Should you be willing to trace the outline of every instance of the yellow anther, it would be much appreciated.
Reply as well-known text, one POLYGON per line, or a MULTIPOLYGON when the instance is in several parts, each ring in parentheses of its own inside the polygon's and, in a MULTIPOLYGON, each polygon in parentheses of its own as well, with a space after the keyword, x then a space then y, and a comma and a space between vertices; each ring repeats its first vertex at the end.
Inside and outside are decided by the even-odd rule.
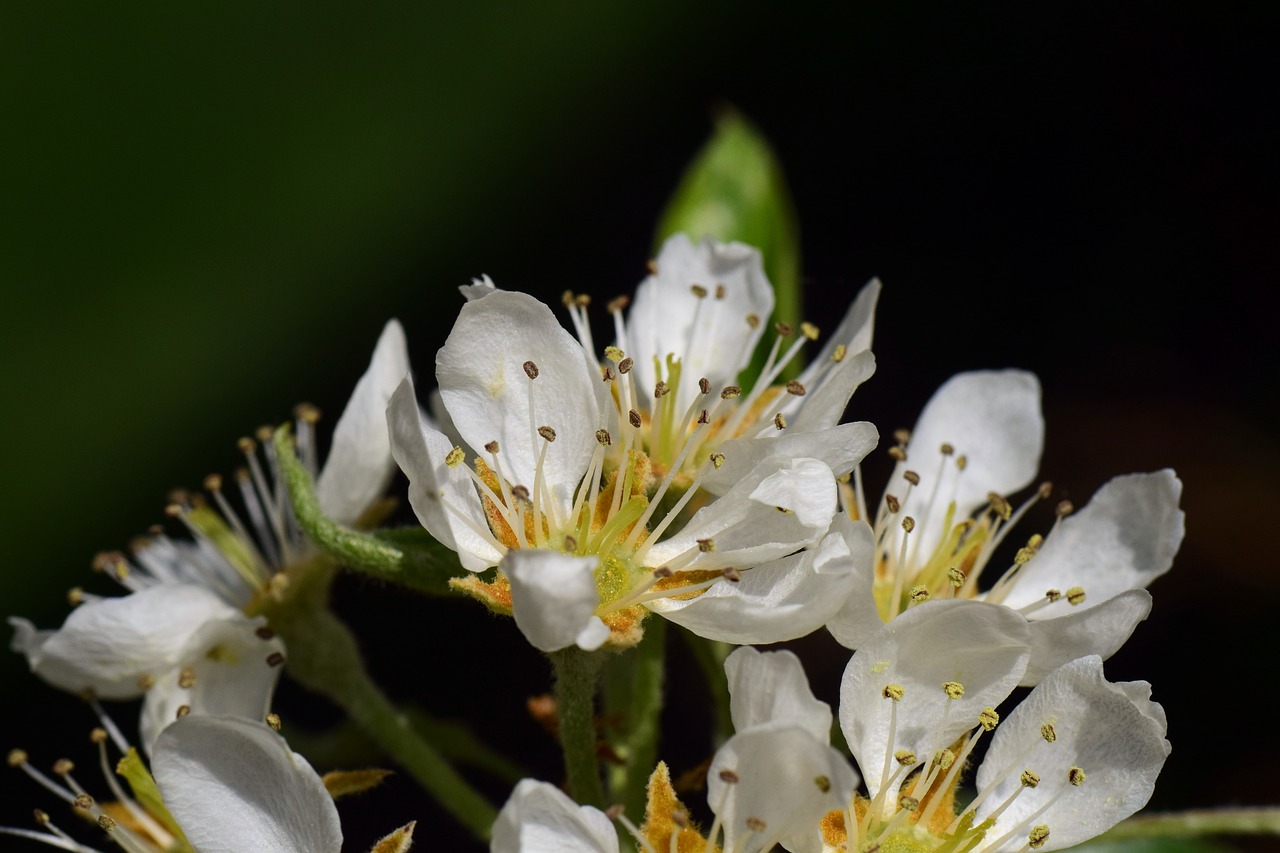
POLYGON ((915 529, 915 521, 913 517, 909 516, 905 516, 902 520, 901 525, 905 532, 910 533, 915 529))
POLYGON ((957 469, 962 471, 967 468, 967 456, 961 455, 956 458, 956 465, 957 469))
POLYGON ((951 767, 955 760, 955 753, 948 749, 944 748, 936 753, 933 759, 933 763, 945 770, 951 767))
POLYGON ((1006 499, 994 492, 989 492, 987 497, 992 509, 1003 519, 1008 521, 1012 514, 1012 507, 1006 499))
POLYGON ((537 428, 537 432, 542 438, 548 442, 554 442, 556 439, 556 432, 552 427, 544 425, 537 428))
POLYGON ((908 795, 903 795, 898 801, 899 809, 906 812, 915 812, 919 807, 919 799, 908 795))
POLYGON ((9 751, 7 758, 8 767, 15 768, 27 763, 29 757, 25 750, 16 748, 9 751))
POLYGON ((74 608, 84 602, 84 593, 83 588, 77 586, 68 590, 67 597, 68 604, 74 608))
POLYGON ((1041 484, 1038 488, 1038 497, 1043 500, 1048 498, 1052 492, 1053 486, 1052 482, 1046 481, 1041 484))
POLYGON ((1028 838, 1028 845, 1033 849, 1037 849, 1043 846, 1049 837, 1050 832, 1048 826, 1043 824, 1035 826, 1030 832, 1028 838))
POLYGON ((455 468, 465 460, 465 454, 460 447, 454 446, 445 458, 446 467, 455 468))
POLYGON ((953 455, 955 450, 953 445, 949 443, 943 443, 940 447, 940 453, 945 456, 949 456, 953 455))
POLYGON ((139 689, 145 692, 150 689, 155 685, 155 678, 147 674, 139 676, 136 683, 139 689))
POLYGON ((814 341, 818 339, 820 331, 817 326, 807 321, 803 321, 800 325, 802 335, 809 340, 814 341))
POLYGON ((900 765, 909 766, 916 764, 918 759, 916 755, 912 750, 906 749, 901 749, 894 752, 894 758, 900 765))
POLYGON ((1023 787, 1030 788, 1036 788, 1040 782, 1040 777, 1035 773, 1029 769, 1025 769, 1020 776, 1020 782, 1023 787))
POLYGON ((282 725, 282 721, 279 715, 273 712, 267 714, 265 718, 266 723, 275 731, 280 732, 282 725))
POLYGON ((633 359, 629 358, 624 358, 617 364, 617 368, 620 375, 625 375, 629 373, 634 364, 633 359))
POLYGON ((567 289, 562 292, 561 301, 565 308, 572 307, 575 300, 575 296, 572 290, 567 289))
POLYGON ((829 777, 822 775, 817 775, 813 780, 816 787, 823 793, 828 793, 831 789, 832 785, 829 777))
POLYGON ((838 363, 843 361, 847 353, 847 347, 843 344, 838 344, 834 349, 832 355, 832 361, 838 363))
POLYGON ((190 667, 185 667, 180 670, 178 681, 178 686, 183 689, 189 689, 195 686, 196 682, 196 672, 190 667))
POLYGON ((611 436, 608 430, 604 429, 598 429, 595 434, 598 443, 604 446, 610 446, 612 442, 611 440, 611 436))
POLYGON ((929 588, 923 585, 915 585, 910 590, 909 595, 911 602, 917 604, 929 600, 930 596, 929 588))
POLYGON ((1052 743, 1056 741, 1056 731, 1052 723, 1046 723, 1041 726, 1040 731, 1041 735, 1047 742, 1052 743))
POLYGON ((901 701, 905 694, 904 689, 900 684, 892 683, 885 686, 882 692, 883 697, 895 701, 901 701))
POLYGON ((108 832, 112 832, 116 826, 116 821, 104 814, 98 816, 97 821, 98 824, 101 829, 108 832))
POLYGON ((791 380, 785 385, 787 393, 796 396, 804 396, 806 392, 805 386, 797 380, 791 380))
POLYGON ((692 294, 697 298, 701 299, 706 297, 709 293, 708 289, 704 286, 699 284, 692 284, 690 288, 692 294))
POLYGON ((68 759, 63 758, 57 760, 54 764, 52 769, 55 775, 63 776, 71 773, 74 769, 74 763, 68 759))
POLYGON ((1086 598, 1085 590, 1081 587, 1077 586, 1071 588, 1066 591, 1066 596, 1069 603, 1074 606, 1078 605, 1084 602, 1086 598))
POLYGON ((961 698, 964 694, 965 690, 964 686, 960 682, 952 681, 943 682, 942 688, 950 700, 955 700, 961 698))
POLYGON ((90 742, 96 745, 105 743, 108 738, 108 733, 103 727, 95 727, 90 734, 90 742))
POLYGON ((1079 766, 1071 766, 1068 771, 1068 780, 1071 785, 1078 787, 1082 785, 1087 777, 1085 773, 1079 766))
POLYGON ((180 719, 190 714, 191 710, 190 705, 183 704, 177 708, 175 718, 180 719))
POLYGON ((963 586, 966 580, 966 576, 964 572, 954 566, 947 570, 947 577, 950 584, 953 588, 958 589, 963 586))
MULTIPOLYGON (((624 295, 613 298, 608 302, 606 308, 609 313, 617 313, 623 311, 629 304, 631 297, 624 295)), ((656 267, 650 260, 650 270, 656 274, 656 267)))
POLYGON ((1061 500, 1055 508, 1055 515, 1060 518, 1066 517, 1074 511, 1074 506, 1070 500, 1061 500))
POLYGON ((722 399, 732 399, 738 397, 742 392, 741 387, 734 385, 730 385, 721 390, 720 395, 722 399))
POLYGON ((903 446, 909 443, 911 436, 910 430, 901 427, 895 429, 892 434, 896 443, 903 446))
POLYGON ((624 357, 624 352, 618 347, 614 345, 611 345, 606 347, 604 352, 606 359, 617 365, 624 357))
POLYGON ((777 430, 783 430, 787 425, 786 420, 783 414, 780 412, 775 415, 774 421, 774 425, 777 430))
POLYGON ((887 454, 897 462, 905 462, 907 459, 907 454, 904 448, 897 446, 887 449, 887 454))
POLYGON ((85 811, 92 809, 94 806, 94 799, 88 794, 83 793, 76 796, 72 803, 73 807, 85 811))
POLYGON ((539 370, 535 362, 530 360, 524 362, 522 366, 524 371, 530 380, 535 380, 539 375, 539 370))
POLYGON ((50 818, 48 814, 42 810, 38 809, 34 809, 33 815, 35 822, 39 825, 44 826, 50 822, 50 818))
POLYGON ((722 466, 725 460, 725 455, 722 453, 716 452, 718 453, 712 453, 709 458, 715 468, 718 469, 722 466))
POLYGON ((985 707, 979 712, 978 721, 984 730, 988 732, 993 730, 999 723, 1000 719, 999 715, 992 707, 985 707))

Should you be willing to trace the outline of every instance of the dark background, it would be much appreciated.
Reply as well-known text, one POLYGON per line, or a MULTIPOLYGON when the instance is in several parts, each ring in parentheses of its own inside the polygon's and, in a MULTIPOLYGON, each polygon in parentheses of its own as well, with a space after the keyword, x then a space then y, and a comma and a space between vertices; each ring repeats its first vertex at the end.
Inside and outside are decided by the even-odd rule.
MULTIPOLYGON (((937 384, 963 368, 1024 366, 1041 376, 1048 430, 1042 474, 1079 505, 1112 475, 1174 466, 1184 481, 1188 536, 1171 574, 1154 584, 1155 613, 1107 667, 1112 680, 1147 678, 1169 713, 1173 750, 1151 808, 1166 809, 1280 802, 1272 728, 1277 666, 1275 504, 1280 462, 1276 361, 1280 216, 1275 9, 1266 4, 1045 4, 958 10, 897 4, 818 11, 802 5, 659 2, 611 7, 556 2, 533 15, 516 4, 420 8, 378 3, 332 12, 301 4, 224 4, 212 9, 11 4, 0 14, 0 329, 4 480, 2 608, 52 627, 65 615, 64 590, 78 584, 107 593, 88 560, 159 521, 168 490, 238 465, 234 440, 307 400, 336 417, 387 316, 404 322, 419 375, 426 377, 460 302, 454 287, 481 273, 553 301, 565 287, 609 297, 640 281, 660 209, 724 103, 738 107, 773 141, 792 188, 800 220, 807 315, 828 328, 867 277, 885 281, 876 330, 877 375, 855 395, 852 417, 908 427, 937 384)), ((522 712, 524 698, 547 688, 546 668, 512 628, 467 601, 435 603, 351 579, 342 603, 393 695, 442 717, 472 720, 541 778, 557 778, 556 748, 522 712)), ((79 703, 41 686, 14 655, 3 660, 5 733, 44 764, 63 753, 89 761, 82 734, 93 723, 79 703)), ((377 833, 417 817, 424 850, 460 844, 451 823, 402 779, 343 808, 351 850, 366 850, 377 833)), ((667 721, 684 732, 704 725, 706 697, 677 660, 667 721)), ((800 645, 818 692, 833 699, 844 658, 834 644, 817 637, 800 645)), ((330 709, 286 685, 280 710, 299 733, 331 719, 330 709)), ((24 783, 0 807, 0 823, 24 825, 48 797, 24 783)), ((671 746, 673 764, 700 758, 697 742, 682 734, 671 746)))

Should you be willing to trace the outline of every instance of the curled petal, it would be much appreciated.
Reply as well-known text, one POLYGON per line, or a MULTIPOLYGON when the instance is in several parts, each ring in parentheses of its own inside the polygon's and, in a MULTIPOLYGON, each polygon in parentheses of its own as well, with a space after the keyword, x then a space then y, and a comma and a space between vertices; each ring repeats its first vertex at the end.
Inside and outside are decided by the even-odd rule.
POLYGON ((303 757, 291 751, 283 739, 264 724, 236 718, 189 716, 164 729, 156 743, 151 767, 163 800, 194 848, 204 853, 242 853, 249 850, 265 853, 339 853, 343 841, 336 807, 319 776, 303 757))
POLYGON ((560 790, 549 783, 524 778, 517 785, 494 824, 490 849, 491 853, 539 853, 543 851, 562 851, 566 853, 619 853, 618 839, 612 823, 604 813, 590 806, 579 806, 560 790))
POLYGON ((595 613, 600 601, 593 573, 598 564, 598 558, 569 556, 550 550, 510 550, 499 566, 511 584, 513 615, 517 625, 532 645, 543 651, 555 651, 575 644, 588 651, 598 648, 609 636, 608 628, 595 613))
POLYGON ((1101 658, 1090 656, 1066 664, 1047 676, 1000 725, 975 779, 981 800, 977 820, 981 820, 1018 788, 1021 770, 1030 768, 1041 780, 1034 789, 1024 789, 986 835, 992 842, 1009 834, 1010 838, 996 850, 1022 850, 1032 823, 1050 828, 1045 851, 1072 847, 1107 830, 1145 805, 1171 748, 1165 736, 1164 711, 1149 699, 1149 686, 1144 682, 1113 684, 1104 679, 1101 658), (1052 742, 1043 735, 1044 724, 1052 725, 1052 742))
POLYGON ((330 450, 316 485, 317 500, 323 513, 342 525, 353 525, 365 510, 385 493, 395 469, 395 463, 392 457, 385 413, 390 396, 410 370, 404 331, 396 320, 390 320, 386 325, 378 341, 369 367, 359 380, 346 407, 336 423, 330 450))

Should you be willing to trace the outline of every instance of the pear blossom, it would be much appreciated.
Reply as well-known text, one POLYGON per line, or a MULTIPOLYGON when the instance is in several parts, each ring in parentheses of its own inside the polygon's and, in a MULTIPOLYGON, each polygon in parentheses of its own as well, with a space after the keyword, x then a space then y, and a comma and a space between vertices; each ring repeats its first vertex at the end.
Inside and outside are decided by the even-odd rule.
MULTIPOLYGON (((871 424, 835 425, 854 387, 872 370, 870 352, 847 353, 848 345, 811 370, 814 398, 800 385, 770 385, 815 329, 810 328, 781 355, 784 328, 775 340, 760 382, 748 393, 733 383, 753 352, 774 302, 756 251, 740 244, 692 243, 680 236, 667 242, 655 263, 656 272, 640 286, 630 318, 623 317, 624 300, 611 304, 618 342, 596 359, 584 297, 565 294, 578 339, 564 330, 546 305, 523 293, 500 290, 487 277, 462 290, 467 300, 435 362, 442 416, 454 438, 426 420, 410 377, 394 392, 387 411, 393 454, 410 481, 409 500, 427 532, 458 553, 462 566, 475 574, 499 567, 495 581, 465 578, 454 583, 498 612, 510 613, 531 643, 546 651, 636 643, 646 608, 708 637, 737 642, 771 642, 802 636, 830 619, 853 590, 853 564, 870 559, 870 529, 863 523, 846 523, 837 511, 835 479, 850 472, 879 439, 871 424)), ((853 326, 842 331, 852 345, 868 344, 876 285, 857 300, 853 326)))
POLYGON ((1184 533, 1184 516, 1178 505, 1182 484, 1171 470, 1117 477, 1106 483, 1078 513, 1067 501, 1058 504, 1055 525, 1047 535, 1031 535, 999 578, 979 586, 996 550, 1030 507, 1050 494, 1050 485, 1042 485, 1016 510, 1006 497, 1028 486, 1035 478, 1043 445, 1044 424, 1040 409, 1040 386, 1035 376, 1023 370, 961 372, 946 382, 928 402, 912 432, 901 432, 891 452, 898 461, 881 501, 869 510, 860 479, 844 487, 843 501, 853 517, 872 522, 875 532, 875 568, 860 579, 861 588, 873 593, 849 596, 841 613, 826 626, 845 647, 857 648, 884 622, 929 598, 977 598, 1014 609, 1030 620, 1032 655, 1021 682, 1030 687, 1062 663, 1093 653, 1105 659, 1117 650, 1150 611, 1151 598, 1145 587, 1170 568, 1184 533))
MULTIPOLYGON (((276 853, 339 853, 343 836, 334 802, 321 777, 265 722, 222 716, 184 716, 159 735, 149 770, 106 716, 103 727, 95 730, 91 739, 98 748, 100 769, 113 799, 99 802, 76 780, 74 764, 64 759, 55 763, 52 777, 33 767, 25 750, 11 750, 7 761, 103 830, 110 841, 129 853, 239 853, 248 850, 276 853), (114 767, 108 756, 108 742, 113 742, 123 756, 114 767), (117 781, 117 774, 125 779, 132 793, 117 781)), ((95 849, 74 840, 45 812, 36 810, 39 831, 0 826, 0 834, 23 838, 75 853, 96 853, 95 849)))
MULTIPOLYGON (((241 440, 247 467, 236 477, 248 520, 242 520, 222 493, 219 476, 206 481, 215 505, 180 494, 167 510, 192 532, 192 541, 171 538, 159 530, 135 547, 132 559, 120 553, 100 554, 93 567, 122 584, 129 594, 115 598, 73 590, 75 607, 59 630, 40 630, 22 617, 10 617, 13 650, 25 655, 32 670, 46 682, 71 692, 117 701, 144 696, 141 725, 143 745, 148 751, 177 712, 237 715, 262 721, 286 656, 284 646, 260 617, 251 617, 263 598, 286 589, 288 572, 302 570, 314 553, 292 518, 269 443, 263 443, 268 469, 259 462, 255 441, 241 440)), ((385 426, 385 402, 409 369, 403 331, 394 319, 383 330, 370 363, 336 425, 326 464, 318 475, 317 497, 323 510, 342 524, 355 525, 382 495, 395 471, 385 426)), ((299 453, 315 472, 314 411, 305 406, 298 414, 299 453)))

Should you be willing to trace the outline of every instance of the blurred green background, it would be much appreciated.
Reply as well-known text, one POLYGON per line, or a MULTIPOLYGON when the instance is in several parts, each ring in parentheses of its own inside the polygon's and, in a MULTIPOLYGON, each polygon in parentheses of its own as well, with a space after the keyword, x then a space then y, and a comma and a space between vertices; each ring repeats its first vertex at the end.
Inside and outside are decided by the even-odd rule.
MULTIPOLYGON (((14 2, 0 10, 0 385, 3 389, 3 610, 57 625, 69 586, 110 587, 88 573, 89 559, 159 522, 168 491, 238 465, 234 440, 307 400, 336 417, 388 316, 406 324, 418 375, 426 377, 461 300, 454 288, 480 273, 553 301, 565 287, 609 298, 640 281, 660 210, 725 103, 744 111, 774 143, 797 203, 808 317, 828 328, 870 275, 885 280, 877 331, 878 375, 856 395, 851 416, 907 427, 935 386, 958 369, 1019 365, 1042 376, 1049 433, 1043 474, 1079 505, 1112 474, 1174 466, 1184 479, 1189 536, 1172 574, 1155 584, 1156 612, 1108 667, 1112 678, 1149 678, 1169 712, 1174 749, 1153 808, 1280 802, 1268 727, 1276 691, 1274 496, 1280 475, 1277 337, 1280 212, 1277 10, 1269 5, 1010 6, 997 11, 909 5, 815 8, 758 3, 359 4, 92 5, 14 2)), ((377 585, 349 583, 342 601, 396 695, 442 716, 501 726, 498 743, 546 779, 558 773, 554 748, 522 713, 524 697, 546 688, 546 671, 511 628, 464 602, 431 605, 377 585)), ((84 708, 36 683, 16 656, 0 657, 6 737, 45 757, 81 750, 84 708)), ((447 821, 402 781, 352 806, 351 850, 415 816, 429 822, 442 850, 457 842, 447 821)), ((832 698, 844 658, 819 637, 803 645, 817 689, 832 698)), ((669 722, 701 726, 706 703, 695 680, 675 672, 669 722)), ((285 717, 322 724, 329 710, 284 690, 285 717)), ((39 796, 5 797, 0 823, 24 823, 39 796)))

